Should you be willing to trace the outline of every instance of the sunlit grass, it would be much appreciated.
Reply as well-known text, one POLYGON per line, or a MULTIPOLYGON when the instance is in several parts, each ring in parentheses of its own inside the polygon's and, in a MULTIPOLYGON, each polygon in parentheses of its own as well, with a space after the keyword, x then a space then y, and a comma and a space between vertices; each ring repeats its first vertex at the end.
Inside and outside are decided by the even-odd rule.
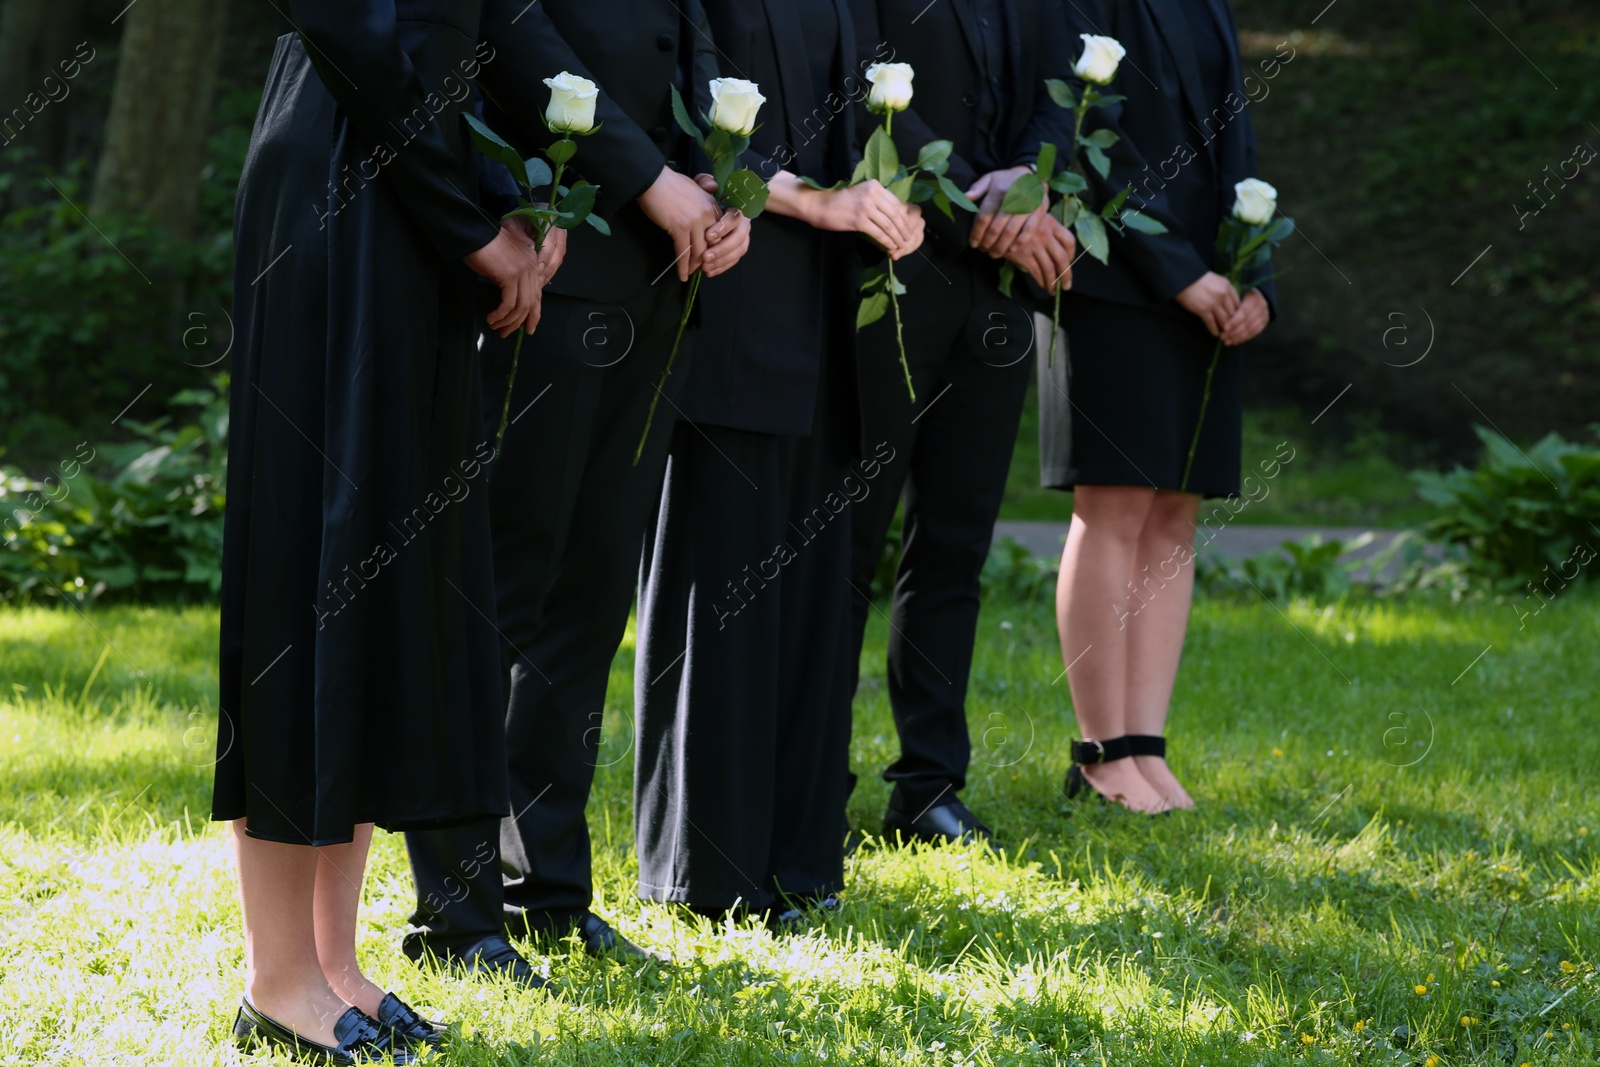
MULTIPOLYGON (((873 838, 850 862, 845 908, 799 936, 694 920, 635 900, 631 835, 631 635, 613 670, 608 740, 592 806, 600 910, 630 934, 678 961, 663 973, 590 961, 570 946, 528 949, 561 988, 555 997, 415 970, 395 949, 413 899, 401 841, 380 834, 363 910, 362 953, 375 975, 463 1030, 451 1061, 466 1064, 1330 1064, 1586 1064, 1596 1062, 1597 990, 1600 802, 1590 784, 1600 747, 1591 725, 1600 687, 1588 665, 1600 640, 1600 602, 1569 594, 1523 628, 1505 605, 1200 603, 1173 706, 1173 763, 1202 802, 1199 811, 1146 821, 1094 806, 1070 811, 1058 792, 1072 726, 1052 620, 1046 604, 988 603, 969 700, 975 751, 968 801, 1002 832, 1006 851, 897 849, 873 838)), ((215 615, 206 611, 25 609, 0 613, 0 1064, 238 1063, 226 1036, 241 977, 239 918, 222 831, 206 821, 215 697, 215 615)), ((876 773, 896 752, 883 681, 884 625, 874 619, 857 711, 851 820, 875 832, 888 792, 876 773)))

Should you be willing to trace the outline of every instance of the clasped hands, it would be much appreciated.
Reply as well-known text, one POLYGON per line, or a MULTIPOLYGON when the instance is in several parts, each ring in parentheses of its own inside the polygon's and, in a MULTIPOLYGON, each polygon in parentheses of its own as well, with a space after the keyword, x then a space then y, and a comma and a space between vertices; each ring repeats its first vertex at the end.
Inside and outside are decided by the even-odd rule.
POLYGON ((1034 282, 1047 292, 1071 288, 1072 267, 1077 251, 1076 239, 1070 230, 1050 215, 1047 196, 1035 211, 1027 214, 1002 214, 999 210, 1012 183, 1031 168, 1019 166, 984 174, 965 194, 978 205, 979 212, 971 231, 970 246, 996 259, 1004 259, 1027 272, 1034 282))

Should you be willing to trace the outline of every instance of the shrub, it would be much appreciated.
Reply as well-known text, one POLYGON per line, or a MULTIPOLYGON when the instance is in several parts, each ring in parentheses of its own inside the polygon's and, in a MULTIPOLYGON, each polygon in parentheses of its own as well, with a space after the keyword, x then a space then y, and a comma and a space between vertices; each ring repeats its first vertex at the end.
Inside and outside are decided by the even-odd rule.
POLYGON ((109 480, 100 480, 86 469, 97 456, 86 444, 51 477, 39 482, 11 468, 0 468, 0 531, 0 598, 63 597, 79 600, 107 598, 165 601, 205 600, 215 596, 220 587, 227 430, 227 378, 219 376, 213 389, 183 391, 170 399, 173 407, 198 409, 196 421, 169 429, 167 418, 129 426, 142 440, 103 449, 117 471, 109 480))
POLYGON ((1600 449, 1569 442, 1553 432, 1525 451, 1492 429, 1474 428, 1484 445, 1484 456, 1475 469, 1458 468, 1446 474, 1419 472, 1413 475, 1423 499, 1442 509, 1427 525, 1424 533, 1431 539, 1465 548, 1468 573, 1508 590, 1558 573, 1564 584, 1588 576, 1583 564, 1594 557, 1600 534, 1600 449))

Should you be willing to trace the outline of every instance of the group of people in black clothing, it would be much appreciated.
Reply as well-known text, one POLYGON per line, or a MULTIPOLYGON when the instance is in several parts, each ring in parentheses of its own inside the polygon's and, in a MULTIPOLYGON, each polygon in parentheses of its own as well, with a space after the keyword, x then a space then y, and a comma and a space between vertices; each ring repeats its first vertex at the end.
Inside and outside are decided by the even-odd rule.
POLYGON ((231 823, 244 907, 248 977, 234 1035, 335 1062, 406 1061, 440 1039, 440 1029, 363 975, 354 951, 357 903, 373 826, 405 832, 419 896, 403 951, 418 962, 543 984, 511 938, 576 938, 593 955, 647 956, 592 911, 590 840, 584 813, 601 751, 608 672, 636 605, 634 812, 641 898, 788 927, 836 904, 844 883, 851 713, 874 577, 898 509, 903 533, 889 616, 888 691, 901 741, 884 836, 935 843, 992 837, 961 799, 970 752, 965 706, 986 559, 1037 350, 1034 317, 1062 289, 1072 372, 1068 421, 1046 427, 1072 459, 1045 480, 1077 491, 1059 598, 1064 658, 1085 743, 1072 752, 1080 785, 1139 812, 1191 804, 1165 763, 1164 724, 1189 604, 1183 589, 1129 624, 1110 607, 1152 554, 1189 539, 1200 498, 1238 493, 1240 368, 1234 347, 1267 325, 1271 287, 1239 295, 1209 262, 1232 182, 1255 174, 1249 118, 1221 106, 1242 75, 1228 0, 322 0, 289 4, 292 30, 278 42, 238 195, 235 360, 222 609, 220 716, 213 818, 231 823), (1126 50, 1119 105, 1094 112, 1089 126, 1119 131, 1108 174, 1090 173, 1092 200, 1122 190, 1166 232, 1115 234, 1108 263, 1081 260, 1074 234, 1047 210, 1003 211, 1006 193, 1047 145, 1074 145, 1074 120, 1046 84, 1076 81, 1084 34, 1115 37, 1126 50), (465 116, 475 115, 528 156, 551 146, 546 78, 592 80, 596 120, 572 159, 607 227, 532 233, 505 172, 472 150, 465 116), (672 111, 673 88, 700 114, 718 77, 753 81, 765 98, 743 162, 767 183, 766 211, 753 220, 719 204, 715 177, 672 111), (948 176, 977 210, 942 212, 852 175, 880 115, 868 110, 872 67, 909 63, 916 94, 890 127, 902 160, 948 140, 948 176), (903 290, 895 312, 857 330, 859 273, 888 254, 903 290), (1228 345, 1189 484, 1179 479, 1214 339, 1228 345), (703 277, 684 349, 664 376, 695 274, 703 277), (1185 165, 1148 180, 1169 138, 1194 146, 1185 165))

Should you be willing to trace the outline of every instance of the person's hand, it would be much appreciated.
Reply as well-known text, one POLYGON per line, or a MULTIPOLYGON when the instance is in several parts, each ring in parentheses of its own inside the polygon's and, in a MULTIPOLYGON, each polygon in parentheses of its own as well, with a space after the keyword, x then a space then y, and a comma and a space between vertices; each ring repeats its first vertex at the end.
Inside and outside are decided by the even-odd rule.
POLYGON ((564 262, 568 247, 569 235, 567 230, 553 226, 543 239, 543 245, 539 252, 539 257, 542 277, 545 285, 548 285, 564 262))
POLYGON ((984 251, 994 258, 1004 258, 1012 245, 1022 236, 1025 229, 1037 224, 1033 214, 1018 215, 1000 214, 1000 208, 1011 185, 1024 174, 1030 173, 1031 167, 1019 166, 984 174, 965 194, 978 205, 978 216, 974 222, 969 240, 970 247, 984 251))
POLYGON ((676 263, 679 279, 686 282, 694 271, 702 268, 707 245, 707 231, 718 222, 720 213, 715 199, 694 180, 664 166, 661 174, 646 192, 639 197, 638 203, 648 218, 672 238, 677 257, 676 263))
POLYGON ((838 232, 856 232, 868 237, 886 251, 892 259, 898 260, 915 251, 922 243, 924 226, 919 207, 904 204, 875 179, 841 189, 819 190, 807 189, 800 195, 807 210, 803 220, 815 228, 838 232))
POLYGON ((1012 245, 1005 258, 1014 265, 1026 271, 1036 284, 1047 292, 1071 288, 1072 266, 1077 254, 1076 240, 1072 231, 1046 212, 1038 221, 1036 228, 1012 245))
POLYGON ((526 230, 517 219, 501 222, 500 231, 491 242, 464 258, 470 269, 494 282, 501 290, 502 302, 487 318, 488 326, 503 338, 520 329, 533 330, 538 324, 542 307, 543 274, 539 254, 526 230))
POLYGON ((1209 270, 1202 277, 1179 293, 1175 299, 1183 308, 1199 317, 1213 336, 1221 335, 1240 305, 1239 295, 1227 278, 1209 270))
POLYGON ((1266 300, 1259 290, 1253 289, 1246 293, 1240 301, 1239 306, 1224 327, 1221 338, 1225 345, 1234 346, 1247 342, 1260 334, 1270 322, 1270 309, 1266 300))
POLYGON ((749 249, 751 235, 751 220, 738 210, 727 210, 713 227, 707 231, 708 250, 704 258, 703 269, 706 277, 715 277, 734 267, 749 249))

